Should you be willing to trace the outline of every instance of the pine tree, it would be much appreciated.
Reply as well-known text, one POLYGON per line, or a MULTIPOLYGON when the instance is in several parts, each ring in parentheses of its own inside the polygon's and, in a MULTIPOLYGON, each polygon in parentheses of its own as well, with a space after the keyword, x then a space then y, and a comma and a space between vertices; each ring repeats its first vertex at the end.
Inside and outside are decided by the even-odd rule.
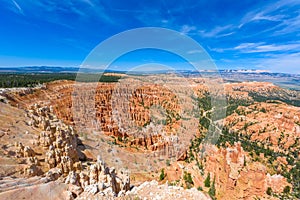
POLYGON ((204 182, 205 187, 210 187, 210 173, 208 173, 208 175, 204 182))
POLYGON ((217 199, 215 197, 216 193, 215 184, 215 176, 212 184, 208 192, 210 196, 212 199, 217 199))
POLYGON ((164 180, 165 176, 164 171, 164 169, 161 170, 160 179, 159 177, 160 181, 164 180))

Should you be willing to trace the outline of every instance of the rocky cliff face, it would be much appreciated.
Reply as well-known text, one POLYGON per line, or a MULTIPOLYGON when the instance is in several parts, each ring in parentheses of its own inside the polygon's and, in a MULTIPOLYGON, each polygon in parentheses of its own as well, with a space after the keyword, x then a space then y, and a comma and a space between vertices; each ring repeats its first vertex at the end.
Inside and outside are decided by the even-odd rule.
MULTIPOLYGON (((68 185, 69 195, 65 196, 72 199, 80 195, 85 196, 94 195, 100 192, 102 196, 109 197, 124 196, 126 192, 130 189, 130 180, 128 172, 123 169, 117 171, 113 168, 108 168, 99 156, 96 162, 91 161, 87 163, 85 158, 78 147, 82 144, 77 135, 75 130, 70 126, 65 124, 54 115, 51 107, 43 106, 35 103, 26 114, 29 120, 27 122, 28 125, 41 130, 40 134, 36 138, 32 146, 25 146, 20 142, 15 142, 15 157, 22 159, 26 157, 27 161, 24 167, 24 176, 27 177, 41 176, 41 181, 35 184, 39 184, 57 180, 60 182, 64 182, 68 185)), ((19 188, 10 188, 4 185, 3 190, 7 191, 15 189, 19 191, 19 188)))
POLYGON ((236 143, 234 146, 228 147, 224 149, 222 148, 220 149, 212 148, 208 150, 207 155, 205 167, 205 171, 210 174, 211 180, 215 179, 216 183, 217 196, 221 199, 252 199, 257 196, 261 197, 266 196, 266 192, 269 187, 276 193, 282 193, 285 186, 291 186, 282 175, 271 175, 267 172, 267 168, 262 164, 258 162, 250 162, 246 160, 250 158, 249 157, 248 153, 244 152, 243 148, 242 148, 240 143, 236 143))
MULTIPOLYGON (((31 102, 34 98, 37 102, 41 101, 45 105, 51 106, 52 111, 60 120, 69 125, 76 126, 76 130, 81 133, 85 133, 100 132, 115 138, 115 142, 120 145, 135 148, 146 151, 169 151, 165 154, 181 159, 184 154, 185 148, 178 150, 179 146, 185 146, 183 141, 179 142, 178 133, 183 136, 179 136, 188 143, 191 138, 186 136, 195 134, 186 134, 187 130, 180 127, 196 126, 195 122, 184 121, 180 120, 179 112, 181 109, 179 102, 173 92, 164 87, 146 84, 142 86, 133 87, 134 83, 130 81, 120 85, 113 83, 99 83, 96 87, 94 83, 82 83, 76 86, 78 88, 74 93, 74 83, 64 81, 49 83, 45 88, 26 95, 13 94, 14 103, 20 105, 30 110, 31 102), (95 90, 91 89, 95 86, 95 90)), ((38 126, 46 126, 48 122, 38 126)), ((50 136, 40 136, 44 138, 50 136)), ((36 122, 33 123, 39 123, 37 118, 36 122)))
MULTIPOLYGON (((161 168, 166 168, 162 183, 186 187, 194 187, 207 193, 213 193, 211 187, 206 187, 204 181, 210 173, 210 184, 214 183, 215 195, 218 199, 247 199, 260 198, 271 199, 284 192, 287 187, 293 189, 291 182, 286 171, 292 170, 299 159, 299 124, 300 110, 295 106, 288 104, 292 98, 294 103, 297 93, 276 87, 272 84, 260 83, 232 83, 224 85, 229 102, 234 108, 225 119, 226 137, 221 136, 216 145, 209 146, 204 154, 199 151, 174 149, 180 141, 176 135, 182 126, 189 130, 190 121, 184 122, 180 117, 183 104, 179 100, 170 90, 156 85, 145 85, 135 88, 130 86, 130 81, 122 85, 103 83, 96 86, 96 90, 90 90, 94 83, 83 83, 78 86, 83 93, 73 93, 74 82, 64 81, 50 83, 44 88, 22 94, 16 93, 7 95, 7 99, 19 106, 27 109, 28 125, 33 128, 42 130, 34 140, 34 145, 17 142, 13 153, 19 158, 24 158, 28 160, 24 171, 27 176, 45 174, 48 180, 61 180, 69 187, 69 198, 88 198, 114 196, 124 196, 129 189, 130 183, 129 176, 125 172, 106 167, 101 159, 95 159, 95 152, 100 150, 110 152, 115 162, 121 162, 113 156, 119 157, 123 150, 133 156, 123 157, 132 165, 138 165, 137 160, 144 158, 149 166, 155 162, 161 168), (89 137, 85 138, 89 148, 83 155, 82 142, 76 133, 85 133, 89 136, 95 134, 95 130, 104 135, 104 142, 89 141, 89 137), (31 105, 32 98, 36 102, 43 101, 40 105, 31 105), (272 99, 279 96, 288 103, 272 99), (80 106, 83 101, 88 101, 88 106, 80 106), (242 102, 244 105, 235 105, 235 102, 242 102), (103 143, 107 143, 108 148, 103 148, 103 143), (161 158, 168 158, 169 163, 161 158), (72 101, 73 94, 77 97, 72 101), (269 96, 271 101, 264 98, 269 96), (73 130, 72 125, 77 125, 73 130), (157 156, 151 157, 152 153, 157 156)), ((194 89, 200 98, 207 96, 208 88, 201 82, 195 81, 194 89)), ((158 179, 159 170, 150 168, 151 174, 143 175, 147 180, 158 179)), ((201 124, 200 132, 192 133, 193 137, 203 136, 206 130, 201 124)), ((207 118, 213 109, 203 113, 207 118)), ((161 190, 147 197, 160 195, 161 190)), ((141 191, 148 191, 149 187, 145 185, 141 191)), ((141 196, 138 190, 130 194, 141 196)), ((138 168, 141 173, 149 168, 138 168)), ((160 188, 153 182, 153 188, 160 188)), ((187 137, 188 142, 192 139, 187 137)), ((79 137, 84 140, 83 136, 79 137)))

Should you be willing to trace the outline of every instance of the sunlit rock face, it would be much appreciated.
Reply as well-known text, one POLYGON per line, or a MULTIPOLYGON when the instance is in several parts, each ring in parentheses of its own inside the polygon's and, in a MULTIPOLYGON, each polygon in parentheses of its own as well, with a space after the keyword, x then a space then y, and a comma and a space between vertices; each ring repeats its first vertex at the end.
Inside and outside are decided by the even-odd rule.
POLYGON ((268 188, 269 187, 274 191, 278 193, 282 193, 285 186, 290 186, 286 179, 281 175, 275 175, 271 176, 267 171, 267 167, 258 162, 251 162, 247 161, 247 157, 249 160, 249 154, 243 150, 240 143, 234 143, 236 145, 225 148, 218 149, 212 148, 208 151, 207 155, 207 161, 205 167, 205 171, 211 173, 211 177, 215 177, 217 188, 218 194, 221 199, 251 199, 257 196, 265 196, 268 188))
MULTIPOLYGON (((26 110, 26 118, 17 120, 19 124, 24 123, 24 129, 16 134, 16 141, 12 139, 13 126, 1 132, 1 137, 11 140, 13 145, 6 144, 1 147, 6 154, 15 158, 21 173, 18 177, 27 177, 24 185, 29 185, 33 182, 40 184, 55 181, 64 189, 64 199, 71 199, 102 198, 133 195, 152 197, 163 196, 162 191, 168 189, 170 195, 178 196, 191 195, 199 195, 206 199, 211 198, 206 195, 210 188, 204 186, 205 177, 210 173, 211 181, 215 180, 216 194, 217 199, 252 199, 256 197, 264 199, 277 199, 265 193, 270 188, 272 193, 281 194, 288 185, 293 190, 292 186, 282 175, 286 169, 292 170, 291 160, 285 156, 288 151, 294 152, 298 149, 297 142, 300 135, 299 127, 300 112, 299 108, 280 101, 266 102, 256 102, 253 97, 253 93, 261 95, 276 94, 289 97, 295 92, 287 93, 273 84, 257 83, 236 83, 225 84, 228 98, 250 102, 250 105, 238 106, 236 110, 225 118, 225 125, 229 130, 229 135, 238 132, 240 137, 278 154, 270 163, 265 153, 252 154, 238 142, 234 144, 228 142, 223 146, 209 145, 203 156, 198 152, 189 153, 189 148, 183 149, 176 149, 176 144, 183 142, 178 134, 184 126, 188 131, 193 129, 192 122, 198 126, 199 120, 185 122, 176 115, 182 115, 181 110, 184 105, 171 89, 155 85, 148 85, 140 86, 133 90, 127 85, 119 86, 115 83, 100 83, 94 91, 90 90, 92 83, 84 83, 79 85, 85 97, 73 101, 74 82, 66 81, 58 81, 47 84, 45 88, 18 93, 11 93, 9 97, 10 103, 26 110), (193 181, 192 188, 189 192, 169 185, 188 187, 184 178, 185 173, 190 173, 193 181), (142 183, 147 180, 158 180, 161 168, 165 169, 165 178, 158 183, 142 183), (192 155, 199 160, 203 169, 199 169, 195 160, 188 164, 187 160, 192 155), (141 184, 140 189, 130 190, 131 184, 141 184), (92 107, 87 106, 77 107, 76 105, 91 103, 92 107), (130 173, 126 170, 120 168, 125 165, 128 169, 134 169, 130 173), (99 153, 103 159, 96 159, 99 153), (199 187, 203 192, 194 190, 199 187)), ((195 93, 202 98, 208 91, 201 81, 194 85, 195 93)), ((195 138, 206 131, 201 126, 199 131, 190 131, 195 138)), ((296 151, 295 158, 300 155, 296 151)), ((44 185, 47 188, 54 185, 44 185)), ((4 190, 11 190, 10 186, 4 190)), ((187 137, 189 144, 191 138, 187 137)))

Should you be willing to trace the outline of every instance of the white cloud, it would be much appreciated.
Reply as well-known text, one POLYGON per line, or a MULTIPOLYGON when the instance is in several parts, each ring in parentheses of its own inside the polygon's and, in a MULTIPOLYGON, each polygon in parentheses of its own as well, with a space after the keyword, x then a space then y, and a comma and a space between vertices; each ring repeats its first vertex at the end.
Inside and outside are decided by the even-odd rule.
POLYGON ((49 1, 39 0, 29 1, 21 5, 22 7, 16 1, 18 0, 11 0, 11 2, 14 6, 14 12, 18 11, 23 13, 23 9, 27 11, 27 13, 40 20, 59 25, 72 29, 76 26, 76 20, 78 19, 82 22, 94 20, 101 20, 107 23, 114 24, 115 22, 107 12, 106 8, 98 2, 91 0, 83 0, 77 1, 69 0, 61 1, 55 0, 49 1), (79 17, 74 19, 74 21, 67 21, 61 13, 74 14, 79 17))
POLYGON ((294 12, 298 15, 292 17, 290 9, 294 9, 298 8, 295 6, 300 6, 300 1, 298 0, 280 0, 282 1, 275 2, 271 2, 265 6, 249 12, 243 17, 238 27, 240 28, 246 25, 246 24, 258 21, 265 20, 269 21, 278 22, 278 24, 270 29, 267 29, 267 31, 275 31, 274 32, 274 35, 278 35, 283 34, 292 33, 296 30, 300 31, 299 30, 300 20, 300 12, 294 12), (275 13, 281 13, 279 14, 273 14, 275 13))
POLYGON ((299 30, 300 24, 300 12, 297 13, 299 14, 295 17, 284 20, 282 22, 279 26, 282 27, 276 31, 275 31, 273 35, 282 35, 290 33, 294 33, 295 31, 300 32, 300 28, 299 30))
POLYGON ((243 53, 255 53, 267 52, 271 52, 290 51, 300 51, 300 43, 288 44, 274 44, 256 43, 243 43, 233 48, 232 50, 238 50, 242 52, 243 53))
POLYGON ((238 50, 242 50, 246 49, 255 48, 260 45, 264 43, 243 43, 239 45, 233 48, 233 49, 238 50))
POLYGON ((223 37, 228 36, 233 34, 235 33, 231 30, 235 28, 233 25, 229 24, 230 25, 222 26, 217 26, 210 31, 199 31, 199 34, 203 37, 223 37))
POLYGON ((280 21, 284 20, 286 16, 284 15, 272 15, 268 13, 266 12, 268 11, 252 11, 248 13, 242 18, 240 25, 238 27, 240 28, 244 26, 246 24, 253 22, 262 20, 271 21, 280 21))
POLYGON ((181 28, 180 32, 183 34, 187 34, 192 31, 197 30, 197 28, 195 26, 183 25, 181 28))
POLYGON ((211 51, 219 52, 220 53, 226 51, 237 51, 241 53, 257 53, 270 52, 272 53, 293 51, 296 52, 300 52, 300 41, 298 42, 297 42, 289 44, 267 44, 263 42, 253 43, 242 43, 237 46, 230 48, 210 48, 211 51))
POLYGON ((15 0, 11 0, 15 8, 17 8, 18 12, 23 15, 24 15, 24 14, 23 10, 20 6, 15 0))
POLYGON ((203 53, 203 51, 201 50, 191 50, 186 53, 188 54, 192 54, 203 53))

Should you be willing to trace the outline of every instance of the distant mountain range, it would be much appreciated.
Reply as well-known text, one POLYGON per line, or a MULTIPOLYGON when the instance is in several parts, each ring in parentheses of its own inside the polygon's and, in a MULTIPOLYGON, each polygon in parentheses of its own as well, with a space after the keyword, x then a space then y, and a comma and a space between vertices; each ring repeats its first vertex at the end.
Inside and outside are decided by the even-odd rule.
MULTIPOLYGON (((271 82, 282 87, 291 89, 300 90, 300 74, 273 73, 268 71, 262 70, 244 69, 246 70, 230 70, 229 69, 216 71, 212 70, 203 70, 199 71, 193 70, 179 70, 175 71, 167 70, 143 71, 131 71, 127 72, 125 71, 105 70, 105 72, 115 73, 141 74, 155 74, 172 73, 176 73, 186 77, 196 77, 200 75, 207 77, 212 76, 216 74, 216 72, 221 75, 225 82, 235 82, 250 81, 267 82, 271 82)), ((39 73, 79 73, 77 72, 86 73, 100 73, 104 72, 102 69, 81 68, 77 67, 69 67, 47 66, 26 66, 22 67, 0 67, 0 73, 28 73, 32 74, 39 73)))
MULTIPOLYGON (((87 73, 90 72, 103 72, 103 70, 101 69, 92 68, 72 67, 50 66, 22 66, 20 67, 0 67, 0 73, 10 72, 11 73, 77 73, 78 71, 87 73)), ((279 74, 283 75, 284 73, 273 73, 269 71, 265 70, 247 69, 220 69, 222 70, 218 70, 219 73, 243 73, 247 74, 251 73, 262 74, 279 74)), ((207 73, 213 73, 217 72, 218 71, 211 70, 199 70, 201 71, 193 70, 176 70, 177 73, 183 73, 196 74, 200 72, 207 73)), ((150 70, 146 71, 130 71, 130 73, 163 73, 170 73, 175 71, 167 70, 155 70, 153 71, 150 70)), ((107 72, 119 72, 123 73, 127 71, 123 70, 125 71, 119 70, 104 70, 107 72)), ((290 76, 293 74, 285 74, 286 76, 290 76)))

